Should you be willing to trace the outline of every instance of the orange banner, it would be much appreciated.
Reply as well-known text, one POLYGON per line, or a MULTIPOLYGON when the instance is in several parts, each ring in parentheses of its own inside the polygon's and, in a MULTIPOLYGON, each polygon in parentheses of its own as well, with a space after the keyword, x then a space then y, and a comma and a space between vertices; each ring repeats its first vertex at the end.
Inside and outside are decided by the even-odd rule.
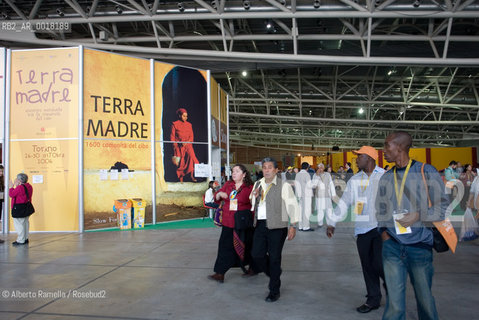
POLYGON ((84 186, 85 229, 91 229, 117 226, 117 217, 112 208, 115 200, 124 199, 141 198, 148 204, 146 210, 151 223, 151 143, 150 64, 148 60, 93 50, 84 49, 84 186))

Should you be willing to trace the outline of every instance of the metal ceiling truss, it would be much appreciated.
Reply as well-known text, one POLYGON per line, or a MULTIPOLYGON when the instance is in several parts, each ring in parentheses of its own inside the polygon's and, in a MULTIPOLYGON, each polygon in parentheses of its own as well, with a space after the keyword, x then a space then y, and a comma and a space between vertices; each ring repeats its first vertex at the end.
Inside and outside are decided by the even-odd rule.
POLYGON ((328 71, 326 76, 310 69, 284 70, 276 71, 265 74, 250 73, 247 81, 239 75, 229 75, 232 95, 230 99, 230 139, 236 143, 244 145, 311 146, 328 149, 334 146, 353 148, 363 144, 369 144, 380 147, 389 133, 395 130, 404 130, 412 133, 416 146, 456 146, 459 141, 479 138, 479 99, 477 89, 479 82, 479 69, 452 67, 436 68, 424 67, 347 67, 335 66, 333 71, 328 71))
POLYGON ((418 146, 456 145, 463 139, 479 139, 479 96, 477 91, 479 72, 479 0, 290 0, 242 0, 236 1, 214 0, 177 1, 149 0, 38 0, 24 1, 0 0, 0 21, 22 23, 61 22, 71 24, 71 32, 50 31, 45 33, 0 31, 0 44, 9 47, 83 46, 156 59, 203 69, 210 69, 223 88, 230 92, 230 112, 231 138, 233 143, 283 149, 291 148, 328 149, 334 146, 354 148, 362 144, 382 145, 385 135, 394 130, 406 130, 412 133, 418 146), (248 68, 248 77, 242 77, 238 72, 248 68))

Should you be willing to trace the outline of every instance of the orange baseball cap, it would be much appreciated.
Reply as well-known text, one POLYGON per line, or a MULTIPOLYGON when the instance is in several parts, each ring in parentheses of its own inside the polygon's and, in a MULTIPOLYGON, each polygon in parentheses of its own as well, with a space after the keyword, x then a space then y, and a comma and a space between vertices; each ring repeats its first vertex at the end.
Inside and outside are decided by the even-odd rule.
POLYGON ((365 154, 376 160, 378 159, 378 152, 374 147, 370 146, 362 146, 359 150, 355 150, 351 152, 356 155, 362 154, 365 154))

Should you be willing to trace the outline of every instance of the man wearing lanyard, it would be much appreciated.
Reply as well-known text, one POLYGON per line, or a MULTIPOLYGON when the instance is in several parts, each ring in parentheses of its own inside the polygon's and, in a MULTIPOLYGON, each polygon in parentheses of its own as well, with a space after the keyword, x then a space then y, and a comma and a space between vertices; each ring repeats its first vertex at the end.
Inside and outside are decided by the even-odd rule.
POLYGON ((262 169, 264 177, 260 180, 256 182, 250 196, 255 213, 254 223, 256 227, 253 239, 252 257, 259 272, 264 272, 270 278, 269 283, 269 293, 265 300, 267 302, 273 302, 279 299, 280 295, 281 255, 285 239, 291 240, 295 237, 296 231, 295 227, 299 219, 300 211, 294 193, 290 184, 282 181, 277 175, 278 170, 276 161, 272 158, 266 158, 262 160, 262 169))
POLYGON ((375 165, 378 158, 378 151, 374 148, 370 146, 363 146, 358 150, 352 151, 357 157, 356 162, 360 172, 356 174, 348 181, 347 186, 339 202, 334 211, 334 215, 327 215, 327 235, 330 239, 334 234, 336 222, 343 221, 348 212, 348 207, 353 207, 354 218, 355 222, 355 233, 357 246, 367 291, 367 301, 356 309, 359 313, 366 313, 379 308, 381 300, 380 278, 384 279, 381 253, 382 249, 382 240, 377 228, 375 204, 378 183, 385 170, 375 165))
POLYGON ((406 297, 407 275, 409 274, 411 283, 414 288, 419 319, 423 320, 427 319, 434 320, 438 319, 435 301, 431 291, 433 274, 433 255, 432 251, 433 239, 432 231, 428 227, 434 221, 444 220, 446 210, 449 202, 444 191, 444 184, 437 170, 431 165, 425 165, 409 158, 409 150, 412 144, 412 138, 408 133, 403 131, 390 134, 385 140, 384 149, 384 157, 389 162, 395 163, 395 167, 385 173, 380 180, 376 202, 376 210, 379 229, 383 242, 383 248, 382 252, 384 271, 388 292, 386 305, 382 320, 405 319, 406 315, 406 297), (430 202, 428 206, 428 197, 424 183, 428 186, 430 202), (422 178, 422 168, 426 181, 422 178))

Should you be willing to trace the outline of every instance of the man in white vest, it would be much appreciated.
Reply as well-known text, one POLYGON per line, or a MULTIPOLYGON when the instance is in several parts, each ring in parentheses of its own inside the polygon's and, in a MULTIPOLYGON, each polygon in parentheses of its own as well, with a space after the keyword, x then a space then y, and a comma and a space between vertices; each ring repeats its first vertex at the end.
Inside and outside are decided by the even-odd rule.
POLYGON ((273 302, 279 300, 281 282, 280 278, 281 272, 281 256, 284 243, 286 239, 291 240, 295 237, 296 231, 295 227, 299 219, 300 210, 292 188, 290 184, 277 177, 278 168, 276 160, 272 158, 266 158, 262 160, 263 178, 255 183, 250 196, 255 213, 254 224, 256 228, 253 239, 253 246, 251 254, 259 272, 264 272, 269 278, 269 293, 265 300, 267 302, 273 302))

